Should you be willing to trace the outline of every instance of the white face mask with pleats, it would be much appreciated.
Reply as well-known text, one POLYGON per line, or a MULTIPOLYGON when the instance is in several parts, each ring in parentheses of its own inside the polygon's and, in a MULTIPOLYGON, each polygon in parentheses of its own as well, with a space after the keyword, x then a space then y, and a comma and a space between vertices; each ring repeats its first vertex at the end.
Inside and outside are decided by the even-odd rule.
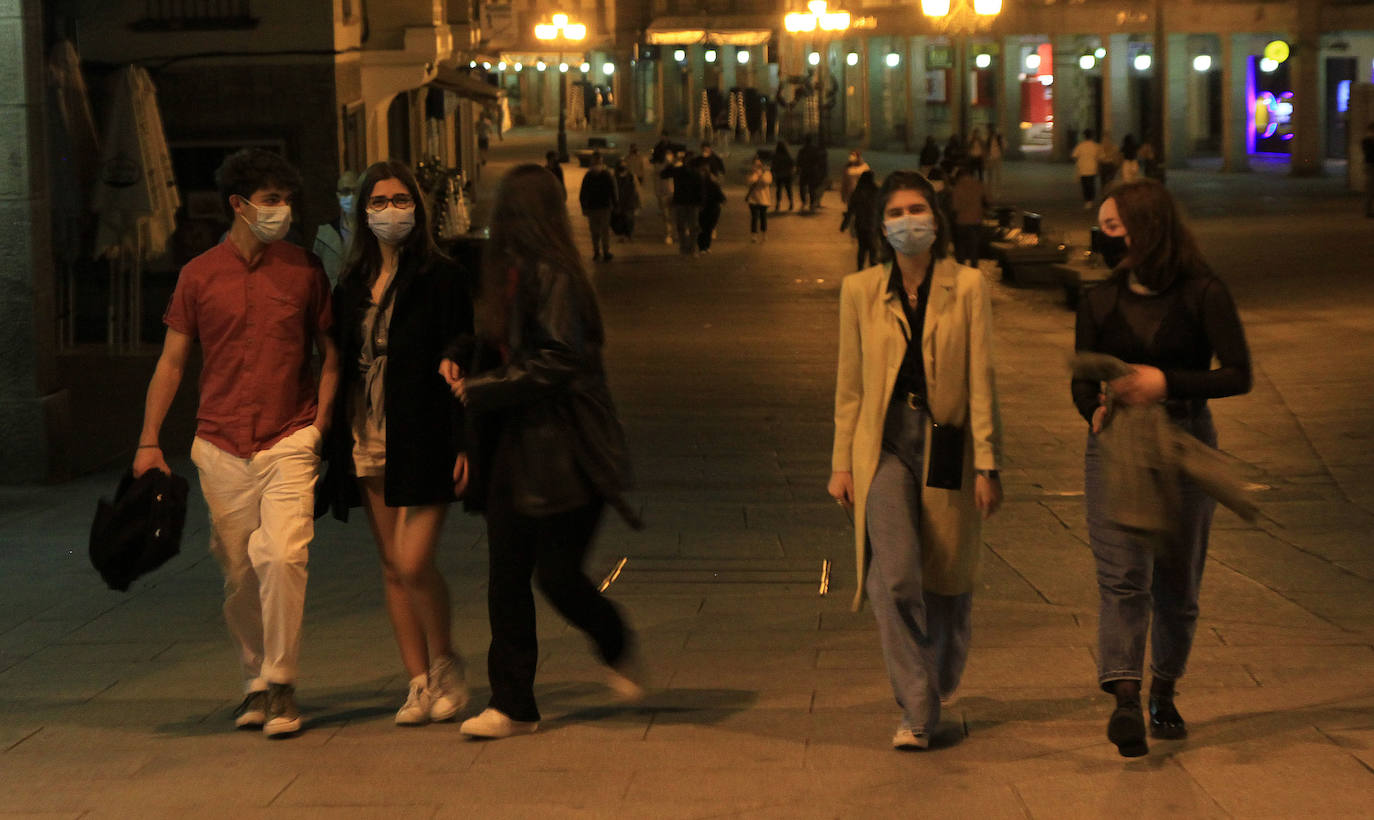
POLYGON ((252 233, 261 243, 268 244, 283 239, 289 230, 291 222, 291 208, 290 204, 276 205, 261 205, 246 200, 256 211, 256 221, 250 221, 243 213, 239 214, 249 226, 252 233))

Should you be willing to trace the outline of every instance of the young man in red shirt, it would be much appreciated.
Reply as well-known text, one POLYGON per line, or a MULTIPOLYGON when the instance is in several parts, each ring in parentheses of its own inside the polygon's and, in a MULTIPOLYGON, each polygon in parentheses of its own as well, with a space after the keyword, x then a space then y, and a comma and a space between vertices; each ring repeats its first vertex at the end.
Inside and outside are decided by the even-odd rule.
POLYGON ((246 694, 234 721, 239 728, 261 728, 268 738, 299 732, 301 720, 294 693, 307 574, 308 547, 313 535, 313 493, 320 467, 321 442, 330 419, 338 375, 337 352, 329 336, 331 309, 327 279, 317 258, 283 239, 290 226, 292 200, 302 185, 298 172, 278 155, 261 149, 246 149, 229 156, 216 172, 216 181, 234 222, 224 240, 183 267, 164 319, 167 329, 164 347, 147 391, 144 422, 132 470, 137 477, 152 468, 170 472, 158 441, 162 423, 179 386, 193 342, 200 342, 203 356, 196 434, 191 454, 210 513, 210 548, 225 575, 224 616, 240 655, 246 694), (318 383, 312 371, 312 344, 324 357, 318 383))

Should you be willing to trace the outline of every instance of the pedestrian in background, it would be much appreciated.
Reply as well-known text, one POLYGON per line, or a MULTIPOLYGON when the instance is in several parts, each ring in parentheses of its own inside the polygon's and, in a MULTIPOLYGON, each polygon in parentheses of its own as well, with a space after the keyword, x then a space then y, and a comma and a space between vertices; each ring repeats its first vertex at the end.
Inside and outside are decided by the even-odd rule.
POLYGON ((1124 183, 1134 182, 1143 178, 1138 157, 1139 147, 1133 135, 1128 134, 1122 139, 1121 152, 1120 180, 1124 183))
POLYGON ((671 180, 673 189, 672 202, 675 233, 681 255, 698 255, 697 239, 700 211, 704 201, 704 188, 701 176, 690 154, 684 152, 675 156, 672 163, 661 172, 661 177, 671 180))
POLYGON ((626 243, 632 240, 636 222, 636 214, 640 206, 640 198, 637 180, 627 162, 622 161, 615 166, 614 176, 616 187, 616 201, 611 220, 613 229, 626 243))
POLYGON ((328 277, 331 287, 337 282, 349 249, 355 228, 354 217, 354 206, 358 181, 357 173, 346 171, 340 175, 336 187, 336 198, 340 213, 338 218, 319 226, 312 247, 313 252, 319 257, 328 277))
POLYGON ((671 177, 663 172, 675 164, 675 153, 671 150, 665 149, 662 155, 662 160, 653 166, 653 184, 655 197, 664 227, 664 244, 673 244, 674 224, 673 203, 673 182, 671 177))
POLYGON ((986 156, 984 161, 985 167, 985 173, 984 177, 987 195, 989 199, 995 200, 999 197, 1002 178, 1002 169, 1005 152, 1005 143, 1003 137, 997 129, 992 128, 989 135, 986 156))
POLYGON ((771 162, 771 171, 776 189, 774 197, 775 206, 775 212, 781 210, 782 193, 786 192, 789 212, 794 209, 793 192, 793 178, 795 170, 795 163, 785 141, 779 140, 776 145, 771 162))
POLYGON ((567 194, 566 186, 559 156, 558 151, 548 151, 545 156, 546 160, 543 167, 555 176, 564 195, 565 202, 567 194))
POLYGON ((931 172, 940 161, 941 155, 939 146, 933 136, 928 135, 923 144, 918 157, 918 170, 924 176, 929 177, 931 172))
POLYGON ((460 725, 463 734, 487 739, 536 732, 540 718, 533 687, 539 658, 532 577, 555 610, 590 638, 605 669, 605 680, 619 699, 634 700, 644 696, 633 636, 619 611, 584 574, 585 562, 605 506, 611 506, 635 528, 642 526, 622 497, 630 478, 624 434, 614 409, 603 366, 604 330, 597 300, 573 240, 567 209, 551 179, 535 165, 520 165, 503 177, 493 204, 490 239, 483 258, 484 283, 477 313, 477 336, 471 345, 456 345, 449 358, 461 369, 445 368, 452 388, 472 417, 471 476, 465 499, 485 514, 489 552, 488 605, 492 638, 487 663, 492 700, 483 712, 460 725))
POLYGON ((484 109, 476 125, 479 165, 486 165, 491 133, 495 129, 490 115, 484 109))
POLYGON ((610 261, 614 258, 610 248, 610 224, 612 212, 617 206, 617 187, 615 179, 605 166, 600 151, 595 151, 591 156, 589 169, 584 176, 579 193, 579 204, 588 221, 593 246, 593 261, 610 261))
POLYGON ((1374 121, 1366 126, 1365 134, 1361 142, 1365 175, 1365 218, 1374 218, 1374 121))
POLYGON ((889 175, 878 196, 885 251, 894 262, 846 276, 841 287, 839 350, 830 495, 853 511, 859 589, 853 605, 859 609, 866 591, 876 616, 884 657, 902 718, 891 742, 895 749, 927 749, 940 717, 941 699, 954 695, 964 668, 970 640, 972 593, 982 547, 981 520, 997 510, 1003 497, 997 471, 1002 457, 1001 430, 993 371, 990 298, 982 274, 949 258, 948 225, 933 206, 934 191, 923 175, 902 170, 889 175))
POLYGON ((1122 155, 1120 151, 1112 140, 1109 132, 1103 130, 1099 148, 1099 164, 1098 173, 1101 185, 1100 189, 1105 193, 1114 180, 1120 168, 1122 161, 1122 155))
POLYGON ((636 144, 632 143, 629 147, 627 154, 623 161, 629 171, 634 177, 637 184, 642 186, 646 181, 649 168, 648 158, 640 152, 636 144))
POLYGON ((773 176, 765 165, 761 156, 756 155, 746 180, 747 187, 746 200, 750 213, 750 242, 761 242, 766 240, 768 211, 773 201, 773 176))
POLYGON ((864 173, 871 170, 870 166, 864 161, 860 152, 856 150, 850 152, 843 174, 840 193, 843 204, 847 205, 851 194, 860 176, 864 173))
POLYGON ((815 135, 807 134, 797 156, 797 166, 803 212, 813 213, 819 209, 822 194, 828 172, 828 160, 826 151, 817 144, 815 135))
POLYGON ((469 700, 462 661, 451 640, 450 590, 436 564, 438 543, 450 502, 466 488, 467 464, 462 407, 437 371, 446 345, 474 330, 471 297, 457 266, 439 252, 432 237, 426 204, 414 175, 405 164, 390 159, 368 167, 359 186, 357 218, 368 226, 360 233, 334 294, 334 330, 343 363, 332 434, 326 444, 331 466, 322 494, 330 500, 336 518, 347 521, 349 507, 363 505, 381 560, 387 610, 409 681, 407 696, 394 717, 396 725, 411 726, 453 719, 469 700))
POLYGON ((983 182, 979 179, 971 159, 957 172, 950 196, 950 205, 953 216, 955 255, 957 262, 977 269, 979 263, 979 250, 981 226, 987 203, 983 182))
POLYGON ((313 497, 319 472, 322 441, 330 426, 339 371, 337 350, 330 336, 332 315, 327 277, 313 255, 284 239, 291 223, 292 202, 302 188, 299 173, 275 152, 250 147, 229 155, 215 173, 216 185, 233 222, 224 240, 182 267, 165 316, 166 338, 146 395, 143 425, 132 468, 135 479, 154 468, 170 474, 159 440, 161 427, 189 362, 193 343, 201 345, 201 362, 196 432, 191 451, 210 518, 209 547, 224 576, 223 615, 239 654, 245 696, 234 713, 237 728, 260 728, 266 737, 283 737, 300 731, 303 722, 295 700, 309 549, 314 534, 313 497), (323 358, 317 382, 312 365, 312 342, 323 358))
POLYGON ((878 188, 874 173, 870 170, 861 175, 850 198, 841 230, 849 229, 856 240, 857 248, 856 270, 861 270, 870 265, 879 263, 880 241, 878 235, 878 188))
POLYGON ((1140 695, 1147 635, 1151 649, 1150 734, 1159 739, 1186 737, 1186 723, 1174 705, 1175 684, 1184 674, 1196 627, 1200 589, 1215 501, 1190 480, 1180 479, 1176 532, 1161 545, 1150 534, 1114 523, 1098 434, 1109 421, 1110 404, 1139 405, 1163 402, 1172 422, 1211 448, 1218 442, 1207 400, 1249 392, 1252 383, 1251 364, 1242 325, 1227 287, 1213 274, 1167 190, 1156 181, 1146 180, 1115 187, 1099 209, 1099 225, 1109 244, 1104 256, 1115 269, 1108 281, 1086 292, 1080 302, 1075 335, 1076 351, 1108 354, 1132 365, 1135 372, 1107 383, 1075 379, 1072 383, 1073 402, 1089 426, 1085 458, 1085 503, 1090 544, 1096 563, 1099 592, 1098 683, 1117 700, 1106 733, 1124 757, 1148 753, 1140 695))
POLYGON ((711 144, 704 142, 701 147, 700 159, 707 169, 708 174, 719 184, 723 184, 726 171, 724 163, 721 157, 715 153, 711 144))
POLYGON ((1071 154, 1080 183, 1085 210, 1092 210, 1096 199, 1096 179, 1099 169, 1100 145, 1095 141, 1093 129, 1084 129, 1083 139, 1076 145, 1071 154))
POLYGON ((702 200, 699 215, 698 250, 702 253, 709 253, 715 236, 715 230, 720 218, 725 197, 722 188, 711 170, 712 166, 707 157, 700 157, 695 161, 701 182, 702 200))
POLYGON ((967 150, 967 162, 980 181, 984 180, 985 161, 987 153, 987 143, 982 134, 981 128, 974 128, 971 133, 967 150))

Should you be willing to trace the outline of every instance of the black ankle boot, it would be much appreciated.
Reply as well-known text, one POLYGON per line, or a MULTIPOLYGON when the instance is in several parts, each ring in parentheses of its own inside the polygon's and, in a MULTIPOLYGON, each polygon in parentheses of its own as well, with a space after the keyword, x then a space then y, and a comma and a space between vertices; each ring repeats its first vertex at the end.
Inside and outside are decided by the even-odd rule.
POLYGON ((1145 723, 1142 713, 1139 695, 1139 683, 1135 681, 1118 681, 1113 689, 1118 704, 1110 717, 1107 729, 1108 739, 1116 745, 1120 754, 1124 757, 1139 757, 1148 754, 1145 723))
POLYGON ((1149 723, 1151 736, 1160 739, 1181 739, 1187 736, 1186 722, 1174 706, 1174 682, 1156 679, 1152 681, 1148 705, 1150 719, 1149 723))

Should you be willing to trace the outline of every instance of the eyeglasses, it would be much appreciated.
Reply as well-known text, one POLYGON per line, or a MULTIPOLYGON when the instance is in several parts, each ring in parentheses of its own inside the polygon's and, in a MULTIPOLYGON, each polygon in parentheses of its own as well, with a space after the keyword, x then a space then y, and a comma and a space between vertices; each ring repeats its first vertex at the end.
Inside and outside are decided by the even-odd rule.
POLYGON ((410 195, 402 193, 390 197, 382 196, 373 196, 368 199, 366 205, 366 210, 373 213, 378 213, 387 209, 388 205, 393 205, 400 210, 411 210, 415 205, 415 201, 410 195))

